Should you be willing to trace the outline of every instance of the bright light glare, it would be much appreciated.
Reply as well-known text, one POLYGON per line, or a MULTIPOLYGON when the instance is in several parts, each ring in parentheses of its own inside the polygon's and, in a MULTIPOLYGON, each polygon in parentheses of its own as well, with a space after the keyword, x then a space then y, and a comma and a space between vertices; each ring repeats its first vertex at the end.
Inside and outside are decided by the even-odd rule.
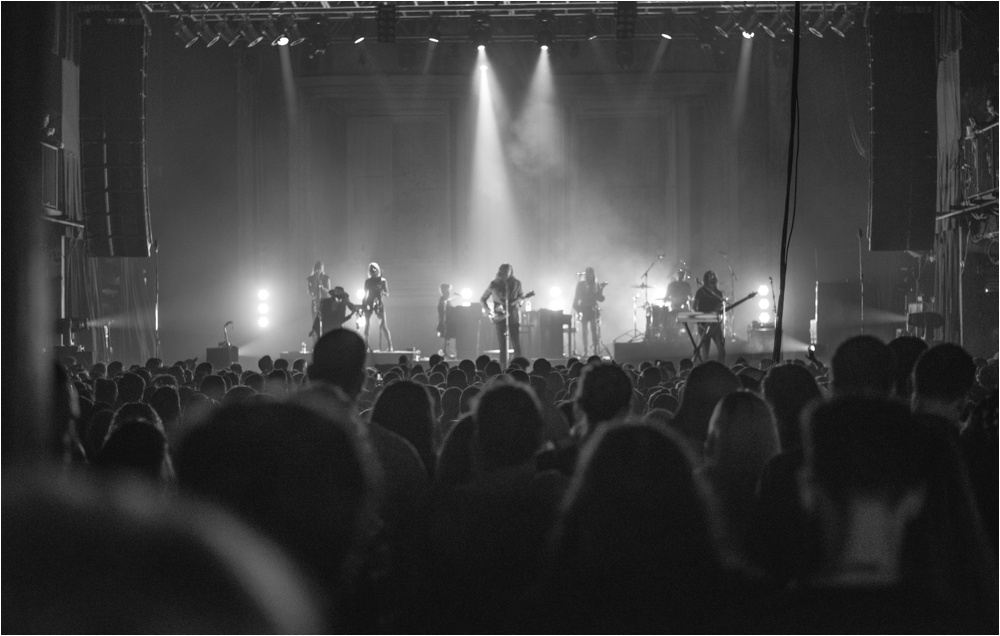
POLYGON ((279 46, 284 46, 288 45, 289 41, 289 39, 286 35, 282 35, 277 39, 276 44, 279 46))
POLYGON ((267 289, 260 289, 257 295, 258 299, 264 301, 268 299, 269 297, 269 293, 267 289))
POLYGON ((650 290, 651 300, 661 301, 665 298, 666 294, 666 288, 661 288, 657 287, 650 290))
POLYGON ((365 37, 363 36, 359 36, 354 40, 354 44, 358 44, 364 41, 365 37))
POLYGON ((759 308, 762 310, 766 310, 768 309, 770 305, 770 301, 766 298, 762 298, 758 303, 759 308))
POLYGON ((471 298, 472 294, 471 289, 466 287, 467 288, 462 288, 460 294, 462 298, 467 300, 471 298))
MULTIPOLYGON (((484 64, 483 64, 479 66, 479 69, 484 72, 488 70, 488 65, 484 64)), ((480 47, 480 49, 481 51, 483 47, 480 47)))
POLYGON ((753 38, 755 34, 753 32, 743 31, 742 36, 746 39, 751 39, 753 38))
POLYGON ((364 298, 365 296, 365 292, 364 288, 359 288, 356 293, 359 300, 364 298))
POLYGON ((548 304, 548 309, 552 311, 563 311, 564 307, 562 299, 552 299, 548 304))
POLYGON ((664 39, 671 40, 672 38, 673 37, 669 34, 665 33, 661 33, 661 37, 664 39))
POLYGON ((267 328, 269 324, 269 319, 265 316, 261 316, 260 318, 259 316, 257 323, 260 328, 267 328))
POLYGON ((269 311, 269 305, 266 303, 261 303, 258 307, 258 313, 261 314, 267 314, 269 311))
POLYGON ((357 314, 356 324, 359 329, 363 329, 366 323, 366 319, 363 314, 357 314))
POLYGON ((480 51, 485 51, 485 45, 481 44, 476 48, 480 51))
POLYGON ((765 284, 761 284, 758 288, 757 293, 762 296, 766 296, 769 292, 770 290, 769 286, 765 284))
POLYGON ((550 298, 556 298, 560 297, 561 293, 561 289, 558 286, 554 286, 550 288, 549 292, 550 298))
POLYGON ((771 317, 769 313, 765 311, 765 312, 760 313, 759 318, 759 322, 764 323, 768 323, 771 321, 771 317))
POLYGON ((543 51, 548 51, 549 49, 548 45, 541 45, 540 49, 543 51))

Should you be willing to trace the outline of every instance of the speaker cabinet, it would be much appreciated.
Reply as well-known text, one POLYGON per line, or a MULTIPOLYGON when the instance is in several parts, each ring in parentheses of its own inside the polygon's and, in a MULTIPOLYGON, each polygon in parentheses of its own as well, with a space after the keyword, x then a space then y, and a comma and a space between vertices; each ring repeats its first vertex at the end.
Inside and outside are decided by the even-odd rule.
POLYGON ((937 143, 937 125, 936 102, 937 68, 934 47, 927 45, 935 39, 932 3, 878 3, 871 17, 870 37, 872 116, 871 145, 871 186, 869 234, 871 251, 926 250, 933 248, 936 207, 937 143))
POLYGON ((234 363, 239 362, 239 351, 237 346, 230 346, 228 347, 222 347, 208 348, 206 351, 206 360, 213 365, 213 370, 217 370, 227 368, 234 363))

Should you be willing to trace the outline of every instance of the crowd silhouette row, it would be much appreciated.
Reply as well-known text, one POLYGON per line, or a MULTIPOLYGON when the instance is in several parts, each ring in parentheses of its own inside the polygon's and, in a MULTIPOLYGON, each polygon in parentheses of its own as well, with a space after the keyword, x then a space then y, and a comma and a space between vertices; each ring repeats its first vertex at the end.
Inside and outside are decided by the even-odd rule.
POLYGON ((191 362, 98 363, 86 370, 71 360, 55 366, 55 418, 45 426, 46 460, 4 467, 3 632, 260 633, 667 633, 995 633, 998 629, 998 361, 973 359, 962 347, 902 337, 888 343, 864 334, 841 343, 827 365, 814 357, 778 363, 654 362, 622 366, 596 357, 559 364, 515 357, 506 370, 488 357, 451 363, 433 355, 424 365, 402 359, 393 369, 366 367, 366 346, 355 332, 335 329, 319 338, 309 360, 260 359, 256 370, 191 362))

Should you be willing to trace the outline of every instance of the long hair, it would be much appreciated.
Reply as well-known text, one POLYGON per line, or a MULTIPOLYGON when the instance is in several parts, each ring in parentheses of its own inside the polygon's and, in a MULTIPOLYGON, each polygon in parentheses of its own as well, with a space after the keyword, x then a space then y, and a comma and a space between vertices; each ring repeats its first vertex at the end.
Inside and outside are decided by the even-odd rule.
POLYGON ((373 262, 369 264, 368 269, 370 276, 381 277, 381 268, 377 262, 373 262))

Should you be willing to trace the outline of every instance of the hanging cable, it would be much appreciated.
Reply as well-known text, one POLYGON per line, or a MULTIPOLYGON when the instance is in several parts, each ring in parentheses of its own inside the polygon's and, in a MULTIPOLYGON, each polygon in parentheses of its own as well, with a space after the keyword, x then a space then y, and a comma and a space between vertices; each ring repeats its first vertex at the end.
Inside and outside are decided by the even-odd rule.
POLYGON ((798 84, 800 60, 801 23, 800 16, 801 4, 796 1, 793 19, 793 51, 791 65, 791 94, 790 127, 786 181, 786 191, 782 232, 779 273, 779 291, 775 320, 774 346, 772 358, 775 364, 781 360, 781 349, 783 326, 783 314, 786 284, 788 254, 792 229, 794 225, 794 212, 797 195, 797 168, 799 133, 799 113, 798 84))

